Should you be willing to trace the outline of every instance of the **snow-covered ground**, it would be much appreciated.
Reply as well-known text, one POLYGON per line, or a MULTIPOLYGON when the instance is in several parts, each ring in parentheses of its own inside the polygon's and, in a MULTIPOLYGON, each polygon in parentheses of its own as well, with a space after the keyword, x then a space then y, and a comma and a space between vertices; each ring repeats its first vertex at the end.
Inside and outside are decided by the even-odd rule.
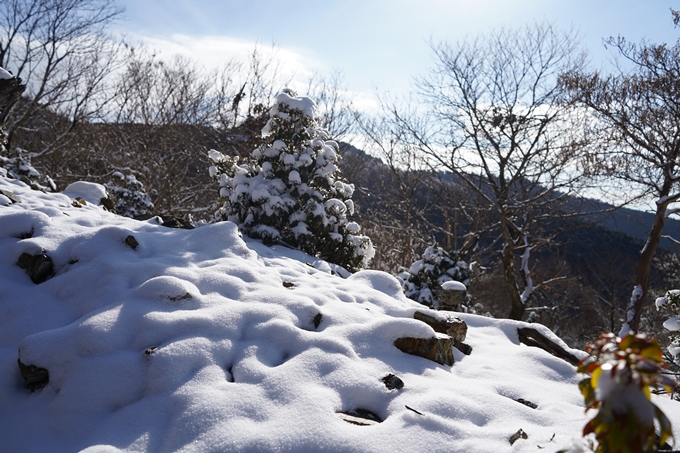
MULTIPOLYGON (((431 327, 413 318, 414 311, 427 309, 403 296, 396 278, 377 271, 361 271, 343 280, 332 266, 302 253, 241 238, 233 223, 224 222, 184 231, 115 216, 89 203, 77 208, 66 194, 40 194, 20 182, 0 178, 0 188, 21 198, 19 204, 0 194, 0 452, 113 452, 117 451, 190 452, 555 452, 572 444, 587 421, 574 367, 546 352, 518 343, 517 327, 527 324, 459 313, 469 326, 466 342, 474 349, 469 357, 454 349, 456 363, 451 367, 400 352, 393 344, 398 337, 434 337, 431 327), (36 285, 17 263, 22 254, 44 252, 53 259, 56 276, 36 285), (25 364, 47 369, 50 383, 32 393, 25 386, 16 359, 25 364), (374 412, 383 421, 366 427, 346 422, 339 412, 374 412), (405 386, 390 390, 382 380, 391 373, 399 377, 405 386), (509 438, 521 428, 528 436, 510 445, 509 438), (538 405, 535 409, 516 401, 520 398, 538 405)), ((663 397, 655 400, 676 426, 680 426, 680 404, 663 397)))

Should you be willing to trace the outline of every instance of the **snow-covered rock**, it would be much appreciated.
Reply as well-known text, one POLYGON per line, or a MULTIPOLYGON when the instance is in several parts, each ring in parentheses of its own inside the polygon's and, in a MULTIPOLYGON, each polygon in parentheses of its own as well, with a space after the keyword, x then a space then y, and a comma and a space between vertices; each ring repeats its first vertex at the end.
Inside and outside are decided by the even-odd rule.
POLYGON ((100 184, 83 181, 78 181, 68 185, 62 193, 72 198, 83 198, 86 202, 96 206, 101 204, 101 200, 107 198, 108 195, 104 186, 100 184))
POLYGON ((441 286, 442 289, 450 291, 465 291, 467 290, 466 286, 462 283, 454 280, 449 280, 451 281, 444 282, 441 286))

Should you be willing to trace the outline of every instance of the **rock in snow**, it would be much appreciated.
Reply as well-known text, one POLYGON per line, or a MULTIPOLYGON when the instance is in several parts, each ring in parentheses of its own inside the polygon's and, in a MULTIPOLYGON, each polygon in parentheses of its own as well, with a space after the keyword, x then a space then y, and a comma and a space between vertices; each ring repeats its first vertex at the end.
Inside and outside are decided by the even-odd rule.
MULTIPOLYGON (((89 202, 77 209, 65 195, 35 192, 19 181, 0 178, 0 190, 10 191, 22 201, 0 206, 0 440, 1 451, 44 452, 387 452, 515 452, 554 451, 571 446, 587 420, 574 366, 540 349, 519 343, 517 331, 528 324, 455 313, 468 326, 464 339, 475 351, 467 356, 449 345, 439 351, 456 359, 453 367, 408 354, 394 346, 398 338, 454 340, 413 316, 417 311, 443 322, 442 312, 433 312, 403 296, 394 277, 375 271, 361 271, 344 280, 333 267, 300 252, 240 237, 236 226, 228 222, 201 226, 192 230, 172 229, 113 215, 89 202), (37 285, 17 263, 23 254, 44 253, 52 262, 55 276, 37 285), (508 440, 521 428, 529 436, 510 445, 508 440), (520 398, 536 404, 536 410, 518 402, 520 398)), ((680 403, 653 396, 671 420, 680 420, 680 403)), ((560 342, 547 328, 531 325, 552 342, 560 342)), ((578 358, 584 353, 568 350, 578 358)))

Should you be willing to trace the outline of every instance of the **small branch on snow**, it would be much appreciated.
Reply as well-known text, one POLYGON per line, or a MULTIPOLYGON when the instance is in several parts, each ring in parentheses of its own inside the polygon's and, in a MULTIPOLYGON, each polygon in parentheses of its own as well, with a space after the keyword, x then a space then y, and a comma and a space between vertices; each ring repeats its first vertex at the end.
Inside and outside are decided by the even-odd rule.
POLYGON ((405 405, 405 408, 417 414, 423 416, 421 415, 425 415, 424 414, 412 408, 407 405, 405 405))

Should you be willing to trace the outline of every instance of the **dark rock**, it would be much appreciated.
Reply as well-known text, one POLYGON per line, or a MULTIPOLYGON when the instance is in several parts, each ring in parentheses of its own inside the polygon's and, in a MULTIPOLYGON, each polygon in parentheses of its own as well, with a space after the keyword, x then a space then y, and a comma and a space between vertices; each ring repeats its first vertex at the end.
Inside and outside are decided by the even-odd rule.
POLYGON ((323 317, 321 313, 319 313, 313 318, 313 322, 315 329, 318 328, 321 323, 323 319, 323 317))
POLYGON ((528 435, 521 429, 519 429, 516 433, 512 435, 509 439, 510 444, 513 445, 517 440, 522 439, 528 439, 528 435))
POLYGON ((167 298, 171 301, 176 301, 190 299, 192 298, 192 295, 188 292, 183 295, 174 296, 170 296, 167 298))
POLYGON ((21 240, 32 238, 34 234, 34 228, 31 228, 31 230, 25 233, 21 233, 18 235, 16 237, 21 240))
POLYGON ((467 332, 467 324, 459 318, 448 315, 443 315, 445 319, 438 319, 422 312, 416 311, 414 314, 414 318, 431 326, 436 332, 448 335, 455 340, 461 341, 461 342, 465 340, 467 332))
POLYGON ((516 401, 524 405, 533 409, 537 409, 538 405, 522 398, 518 398, 516 401))
POLYGON ((192 229, 196 228, 189 222, 183 219, 174 216, 168 215, 164 215, 156 216, 149 214, 145 214, 147 215, 136 216, 134 220, 139 220, 143 221, 148 220, 154 217, 160 217, 163 223, 161 223, 162 226, 170 228, 187 229, 192 229))
POLYGON ((453 346, 461 352, 466 355, 470 355, 472 351, 472 347, 469 345, 460 341, 454 339, 453 342, 453 346))
POLYGON ((100 201, 100 205, 102 205, 107 211, 111 212, 115 212, 115 206, 112 200, 108 198, 101 198, 100 201))
POLYGON ((196 228, 189 222, 177 217, 171 216, 161 216, 163 223, 162 225, 169 228, 190 229, 196 228))
POLYGON ((466 301, 466 291, 456 290, 440 290, 438 296, 439 300, 438 309, 448 311, 461 311, 460 308, 466 301))
POLYGON ((125 244, 130 247, 134 250, 136 250, 139 245, 138 241, 131 235, 128 235, 125 239, 125 244))
POLYGON ((31 392, 44 387, 49 381, 49 375, 48 370, 31 365, 26 365, 22 363, 20 359, 18 359, 18 365, 22 376, 27 386, 31 392))
POLYGON ((382 379, 382 380, 386 387, 390 390, 398 389, 402 389, 404 387, 404 383, 400 378, 393 374, 389 374, 382 379))
POLYGON ((294 284, 291 282, 285 281, 284 280, 283 285, 286 288, 290 288, 294 287, 294 284))
POLYGON ((0 194, 5 196, 10 199, 11 202, 12 200, 12 203, 20 203, 21 199, 16 195, 13 192, 5 190, 0 189, 0 194))
POLYGON ((408 354, 419 356, 443 365, 451 366, 455 363, 452 349, 454 340, 449 337, 437 337, 428 339, 404 337, 398 339, 393 343, 397 348, 408 354))
POLYGON ((80 208, 87 205, 87 203, 83 198, 79 197, 71 200, 71 206, 78 208, 80 208))
POLYGON ((339 412, 338 415, 346 422, 360 426, 370 426, 375 425, 383 421, 379 416, 371 411, 364 409, 358 408, 352 411, 344 412, 339 412))
POLYGON ((52 260, 48 255, 43 252, 41 252, 35 255, 31 255, 27 253, 23 253, 19 258, 17 265, 21 268, 25 270, 35 284, 39 284, 54 276, 54 268, 52 260))
POLYGON ((518 328, 518 337, 520 342, 528 346, 538 347, 559 358, 566 361, 572 365, 577 366, 579 359, 551 340, 533 328, 518 328))
POLYGON ((157 347, 153 347, 146 349, 145 352, 146 355, 150 355, 154 353, 156 351, 157 347))

